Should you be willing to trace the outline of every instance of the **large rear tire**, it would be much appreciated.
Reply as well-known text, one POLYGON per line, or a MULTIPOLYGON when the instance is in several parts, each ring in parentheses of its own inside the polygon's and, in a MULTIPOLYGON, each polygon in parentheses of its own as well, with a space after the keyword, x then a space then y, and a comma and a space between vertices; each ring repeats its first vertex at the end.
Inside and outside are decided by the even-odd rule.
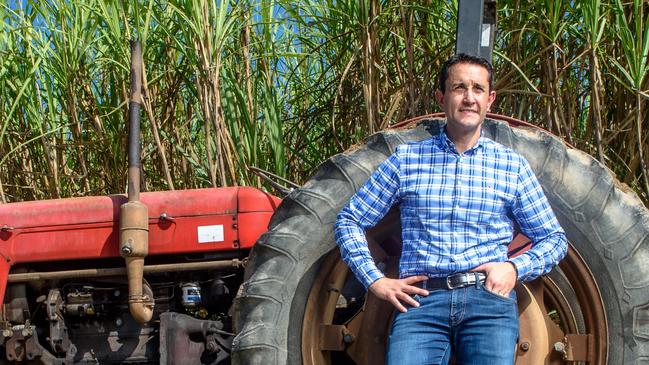
MULTIPOLYGON (((589 343, 595 346, 593 364, 649 364, 649 221, 649 212, 633 192, 616 181, 609 170, 585 153, 566 147, 562 141, 543 131, 533 128, 514 128, 502 121, 487 119, 484 125, 485 135, 519 152, 529 161, 569 239, 577 264, 563 264, 561 271, 571 278, 573 286, 556 297, 581 296, 581 305, 567 310, 578 314, 573 327, 583 327, 583 320, 596 327, 589 343), (583 289, 578 282, 582 276, 589 276, 583 289)), ((240 364, 303 364, 303 328, 321 325, 317 323, 304 323, 307 303, 315 282, 323 280, 321 267, 335 247, 332 230, 336 214, 379 164, 401 143, 426 139, 439 132, 442 120, 426 120, 413 128, 380 132, 368 138, 363 145, 328 159, 303 187, 292 192, 282 203, 270 223, 268 232, 262 236, 254 248, 246 272, 246 279, 236 300, 234 318, 237 335, 233 343, 233 362, 240 364)), ((561 284, 561 277, 555 275, 554 291, 571 284, 561 284)), ((381 349, 385 339, 374 339, 381 349)))

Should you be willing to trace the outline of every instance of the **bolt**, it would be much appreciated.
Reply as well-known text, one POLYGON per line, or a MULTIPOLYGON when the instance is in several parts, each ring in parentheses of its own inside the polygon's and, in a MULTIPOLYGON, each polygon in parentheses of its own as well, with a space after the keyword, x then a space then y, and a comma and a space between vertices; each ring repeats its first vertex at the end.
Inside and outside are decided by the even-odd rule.
POLYGON ((123 320, 121 318, 117 318, 115 321, 115 324, 117 327, 121 327, 123 324, 123 320))
POLYGON ((556 342, 553 347, 555 351, 563 353, 565 350, 565 344, 562 342, 556 342))
POLYGON ((217 352, 220 350, 217 345, 214 341, 208 341, 206 344, 206 350, 209 352, 217 352))
POLYGON ((528 342, 524 342, 520 344, 520 349, 523 351, 528 351, 530 347, 530 343, 528 342))
POLYGON ((119 290, 115 290, 113 294, 115 297, 119 297, 121 293, 119 290))
POLYGON ((121 250, 123 254, 131 254, 132 252, 132 248, 129 246, 123 246, 121 250))
POLYGON ((354 336, 350 334, 347 333, 343 335, 343 341, 345 344, 349 344, 353 342, 354 340, 354 336))

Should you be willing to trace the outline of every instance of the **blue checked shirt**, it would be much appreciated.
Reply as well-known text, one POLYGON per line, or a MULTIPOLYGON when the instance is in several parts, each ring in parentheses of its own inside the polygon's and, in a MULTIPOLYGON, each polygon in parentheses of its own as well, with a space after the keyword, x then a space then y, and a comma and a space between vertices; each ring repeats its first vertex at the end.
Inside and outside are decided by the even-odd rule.
POLYGON ((417 275, 426 275, 430 277, 444 277, 456 272, 465 272, 483 263, 510 261, 516 266, 519 280, 528 281, 550 271, 567 253, 566 238, 528 162, 514 151, 484 137, 480 137, 476 145, 462 154, 458 153, 454 145, 443 132, 425 141, 402 145, 380 166, 337 216, 334 232, 343 259, 366 288, 385 275, 376 266, 370 254, 364 232, 375 224, 396 204, 400 204, 403 245, 399 268, 401 278, 417 275), (531 239, 533 245, 528 251, 510 260, 507 255, 508 245, 513 237, 514 220, 519 224, 521 232, 531 239))

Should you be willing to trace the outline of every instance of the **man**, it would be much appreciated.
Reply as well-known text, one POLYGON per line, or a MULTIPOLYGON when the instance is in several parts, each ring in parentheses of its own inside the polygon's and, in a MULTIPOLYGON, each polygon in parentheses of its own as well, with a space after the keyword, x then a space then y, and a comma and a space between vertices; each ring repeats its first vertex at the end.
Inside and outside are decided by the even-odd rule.
POLYGON ((402 145, 382 164, 339 214, 335 227, 335 236, 343 257, 361 283, 375 295, 393 304, 398 310, 393 322, 386 355, 388 364, 447 364, 453 353, 458 364, 513 364, 515 347, 518 336, 518 316, 514 287, 517 280, 528 281, 546 273, 563 258, 567 250, 565 235, 527 161, 514 151, 482 136, 482 123, 496 96, 493 86, 491 64, 486 60, 459 53, 447 60, 439 74, 436 98, 446 114, 447 123, 440 134, 424 141, 402 145), (399 266, 400 279, 386 278, 372 260, 363 231, 376 224, 394 204, 400 204, 403 248, 399 266), (514 258, 507 258, 507 245, 512 239, 514 222, 533 243, 530 250, 514 258))

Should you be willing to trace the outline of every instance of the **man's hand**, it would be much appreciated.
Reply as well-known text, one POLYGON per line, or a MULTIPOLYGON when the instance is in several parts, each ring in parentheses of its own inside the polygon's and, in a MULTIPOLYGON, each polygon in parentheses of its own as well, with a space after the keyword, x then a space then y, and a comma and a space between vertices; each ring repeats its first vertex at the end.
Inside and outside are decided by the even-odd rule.
POLYGON ((369 290, 376 296, 391 303, 401 312, 407 312, 407 310, 401 301, 414 307, 418 307, 419 303, 410 296, 415 294, 425 296, 429 294, 427 290, 411 285, 428 279, 427 276, 419 275, 421 276, 413 276, 402 279, 392 279, 385 277, 377 280, 369 286, 369 290))
POLYGON ((485 285, 486 289, 499 295, 507 297, 516 284, 517 277, 517 273, 513 263, 509 262, 489 262, 481 265, 471 270, 473 272, 483 272, 486 276, 485 285))

